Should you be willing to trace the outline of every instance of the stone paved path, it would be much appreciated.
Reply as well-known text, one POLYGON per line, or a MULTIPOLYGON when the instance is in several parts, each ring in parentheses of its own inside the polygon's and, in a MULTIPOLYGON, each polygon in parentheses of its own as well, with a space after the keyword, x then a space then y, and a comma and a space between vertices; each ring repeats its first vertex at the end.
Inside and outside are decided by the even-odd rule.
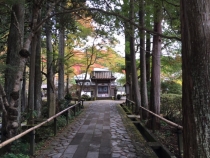
POLYGON ((79 115, 74 122, 70 124, 68 128, 61 133, 56 136, 51 142, 49 148, 43 149, 37 157, 42 158, 137 158, 156 157, 153 152, 149 148, 145 147, 145 143, 139 142, 135 139, 131 139, 128 131, 125 127, 118 109, 116 108, 120 101, 99 101, 89 102, 90 105, 86 106, 82 114, 79 115), (145 148, 148 148, 145 150, 149 150, 149 152, 144 152, 145 148), (135 144, 139 144, 138 148, 135 144), (139 155, 138 151, 142 151, 139 155))

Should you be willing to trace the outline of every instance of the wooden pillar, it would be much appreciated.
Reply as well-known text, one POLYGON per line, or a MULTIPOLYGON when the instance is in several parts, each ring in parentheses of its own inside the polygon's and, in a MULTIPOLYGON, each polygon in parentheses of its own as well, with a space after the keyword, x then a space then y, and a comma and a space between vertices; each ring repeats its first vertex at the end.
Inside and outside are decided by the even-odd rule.
POLYGON ((109 96, 112 97, 111 94, 111 81, 110 79, 109 86, 109 96))
POLYGON ((95 100, 97 98, 98 90, 98 84, 96 79, 95 86, 95 100))

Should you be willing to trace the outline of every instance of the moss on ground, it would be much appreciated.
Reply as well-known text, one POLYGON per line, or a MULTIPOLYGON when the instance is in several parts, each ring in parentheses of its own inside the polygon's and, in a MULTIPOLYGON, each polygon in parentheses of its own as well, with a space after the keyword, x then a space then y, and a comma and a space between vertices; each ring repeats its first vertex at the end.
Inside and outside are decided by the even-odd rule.
POLYGON ((143 137, 139 131, 132 122, 127 116, 127 115, 123 109, 119 104, 117 107, 118 111, 122 118, 123 123, 126 129, 127 130, 131 140, 133 144, 136 149, 137 155, 140 158, 157 158, 157 156, 154 152, 148 145, 146 141, 143 137))

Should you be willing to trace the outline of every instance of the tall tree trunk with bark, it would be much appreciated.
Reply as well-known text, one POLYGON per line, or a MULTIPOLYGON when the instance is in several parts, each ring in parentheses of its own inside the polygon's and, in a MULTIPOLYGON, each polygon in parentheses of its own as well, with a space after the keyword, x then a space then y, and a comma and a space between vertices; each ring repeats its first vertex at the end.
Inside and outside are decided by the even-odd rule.
POLYGON ((60 16, 59 29, 59 60, 58 75, 59 73, 58 80, 58 100, 60 100, 64 99, 64 49, 65 43, 64 39, 65 33, 64 20, 66 20, 62 17, 64 16, 60 16))
MULTIPOLYGON (((151 51, 151 40, 150 42, 151 37, 150 33, 147 33, 146 36, 146 77, 147 83, 150 81, 151 77, 151 65, 150 67, 151 63, 150 65, 151 51)), ((146 28, 150 28, 151 30, 151 26, 150 22, 151 24, 151 19, 150 17, 151 15, 149 11, 147 11, 146 14, 145 22, 146 28)), ((145 2, 147 6, 150 5, 151 5, 149 1, 145 1, 145 2)))
MULTIPOLYGON (((37 49, 36 51, 37 45, 37 32, 33 37, 31 43, 31 49, 30 62, 30 66, 29 83, 29 89, 28 104, 30 117, 29 118, 29 124, 34 124, 34 112, 35 102, 36 104, 35 96, 38 94, 35 94, 35 73, 36 57, 37 49)), ((39 19, 40 11, 39 4, 39 0, 35 0, 33 1, 32 18, 32 22, 30 23, 34 24, 31 26, 31 30, 34 30, 37 25, 38 19, 39 19)), ((38 86, 41 90, 41 86, 37 84, 36 83, 36 88, 38 88, 38 86)), ((40 57, 40 52, 39 55, 40 57)), ((37 97, 36 99, 38 99, 37 97)), ((39 83, 40 85, 40 82, 39 83)))
MULTIPOLYGON (((132 80, 132 89, 134 97, 134 100, 136 104, 135 109, 135 113, 139 113, 139 108, 141 104, 140 92, 138 80, 136 65, 136 61, 135 46, 134 28, 134 26, 132 25, 130 25, 130 47, 131 63, 132 80)), ((131 21, 135 21, 133 20, 134 18, 134 0, 130 0, 130 17, 131 21)))
MULTIPOLYGON (((43 23, 40 24, 39 27, 35 27, 34 25, 37 21, 36 17, 39 17, 37 16, 33 16, 31 28, 32 28, 29 33, 23 45, 22 49, 19 50, 19 65, 17 65, 18 69, 14 72, 14 76, 13 81, 10 82, 14 85, 13 86, 12 90, 9 95, 10 99, 6 98, 6 94, 4 89, 2 85, 0 83, 0 104, 2 107, 4 115, 3 130, 2 134, 5 139, 8 139, 13 137, 17 134, 18 124, 18 117, 19 113, 18 108, 20 94, 21 88, 21 84, 20 84, 23 78, 23 73, 25 69, 26 63, 30 55, 29 51, 32 40, 34 36, 40 27, 43 23)), ((13 29, 16 28, 22 28, 22 23, 17 23, 16 18, 17 20, 17 16, 14 16, 11 25, 11 29, 12 28, 13 23, 15 27, 12 29, 11 30, 11 36, 13 34, 12 33, 19 32, 20 34, 14 36, 11 40, 14 40, 16 36, 21 35, 21 29, 16 29, 18 30, 13 29), (21 27, 16 27, 19 26, 21 27)), ((18 17, 24 18, 24 12, 21 10, 24 10, 24 0, 19 2, 22 2, 13 6, 14 12, 19 11, 16 13, 22 14, 22 15, 18 17), (22 5, 18 7, 16 5, 22 5)), ((37 5, 34 6, 37 7, 33 9, 33 15, 38 15, 41 4, 44 1, 38 1, 37 5)), ((47 13, 47 16, 49 16, 55 4, 56 3, 52 3, 47 13)), ((20 41, 19 37, 16 42, 20 42, 20 41)), ((9 42, 12 42, 7 44, 9 45, 13 42, 11 41, 9 42)))
POLYGON ((49 116, 50 117, 54 115, 56 110, 56 103, 55 101, 56 95, 54 83, 54 79, 53 62, 53 53, 52 40, 51 25, 49 24, 50 22, 49 20, 46 24, 46 35, 47 51, 47 100, 48 104, 49 116))
MULTIPOLYGON (((147 109, 148 109, 148 99, 147 90, 146 73, 146 66, 145 49, 145 31, 143 30, 139 30, 140 40, 140 80, 141 88, 140 86, 141 94, 141 106, 142 106, 147 109)), ((139 7, 140 5, 139 12, 139 25, 143 27, 144 27, 145 23, 144 16, 145 16, 144 9, 144 0, 139 0, 139 7)), ((142 117, 143 119, 147 119, 148 115, 149 114, 145 111, 142 111, 142 117)))
POLYGON ((151 44, 150 39, 150 34, 147 34, 146 37, 146 79, 148 83, 150 81, 150 77, 151 71, 150 73, 151 66, 150 68, 150 63, 151 51, 150 53, 151 49, 150 51, 151 44))
MULTIPOLYGON (((42 83, 41 66, 41 28, 37 33, 37 40, 36 51, 35 72, 35 85, 36 83, 35 90, 34 109, 37 113, 37 115, 38 119, 41 115, 42 99, 41 85, 42 83)), ((39 23, 41 19, 40 20, 41 13, 41 9, 39 15, 38 19, 38 23, 39 23)))
POLYGON ((27 103, 26 98, 27 98, 26 95, 26 66, 25 66, 23 74, 22 86, 21 93, 21 112, 24 112, 26 108, 27 103))
POLYGON ((34 102, 35 90, 35 67, 36 51, 37 37, 36 34, 33 38, 31 45, 31 52, 30 59, 29 80, 29 86, 28 103, 28 111, 30 115, 28 122, 29 124, 33 124, 34 122, 34 104, 35 100, 34 102))
POLYGON ((126 82, 127 82, 126 86, 130 85, 128 86, 130 86, 129 89, 127 87, 126 89, 129 90, 129 94, 126 94, 127 98, 131 100, 133 100, 131 86, 130 87, 131 83, 132 83, 131 78, 131 62, 130 49, 129 36, 130 38, 129 33, 128 25, 129 24, 125 23, 125 32, 124 30, 125 34, 125 62, 126 78, 126 82))
MULTIPOLYGON (((130 40, 129 24, 128 22, 124 22, 124 27, 125 43, 125 64, 126 80, 126 86, 130 86, 128 87, 130 88, 126 87, 126 97, 131 100, 133 100, 132 96, 131 85, 131 62, 130 49, 130 45, 129 38, 130 40)), ((123 4, 126 6, 123 6, 123 12, 129 19, 129 11, 127 9, 129 6, 129 1, 125 0, 123 0, 123 4)))
MULTIPOLYGON (((152 63, 152 68, 151 83, 150 102, 150 110, 157 114, 160 114, 160 69, 161 45, 161 37, 157 35, 154 35, 153 38, 153 44, 152 63)), ((160 34, 162 33, 162 23, 161 25, 162 19, 162 7, 161 5, 157 0, 154 4, 154 31, 160 34)), ((151 116, 151 127, 155 129, 159 129, 160 127, 160 123, 158 118, 154 117, 151 116)))
POLYGON ((67 74, 66 81, 66 94, 70 94, 69 89, 70 88, 69 85, 69 74, 67 74))
MULTIPOLYGON (((11 94, 13 94, 15 85, 18 84, 17 86, 21 86, 21 84, 20 83, 16 83, 16 80, 13 80, 16 78, 17 72, 21 70, 22 68, 19 54, 18 53, 20 49, 21 49, 23 45, 24 29, 24 9, 25 11, 24 5, 24 1, 23 1, 15 3, 12 8, 11 19, 10 31, 8 39, 7 59, 6 64, 11 67, 6 68, 5 75, 5 90, 7 98, 5 98, 8 102, 9 103, 13 101, 14 98, 14 100, 19 100, 11 94)), ((18 118, 17 118, 20 112, 18 106, 20 106, 18 102, 18 101, 16 103, 11 106, 8 105, 4 107, 2 121, 2 132, 1 137, 2 135, 2 141, 12 137, 12 136, 16 134, 19 122, 18 123, 18 118), (9 112, 10 109, 10 114, 9 112), (11 124, 14 123, 13 125, 11 124)), ((3 103, 2 106, 4 106, 3 103)), ((19 91, 18 94, 19 96, 19 91)))
POLYGON ((209 52, 210 48, 210 31, 209 18, 210 12, 209 8, 210 4, 210 1, 184 0, 186 1, 181 1, 181 8, 182 16, 181 14, 182 30, 182 67, 183 85, 182 91, 183 97, 182 96, 183 118, 183 126, 184 158, 210 158, 210 140, 209 142, 210 134, 210 102, 209 98, 210 92, 210 80, 209 76, 210 68, 210 56, 209 52))

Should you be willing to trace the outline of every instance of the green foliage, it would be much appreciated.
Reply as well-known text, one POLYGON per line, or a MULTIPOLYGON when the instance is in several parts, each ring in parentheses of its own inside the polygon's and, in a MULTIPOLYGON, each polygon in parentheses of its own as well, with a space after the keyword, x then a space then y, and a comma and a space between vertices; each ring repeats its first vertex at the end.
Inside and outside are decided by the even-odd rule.
POLYGON ((9 153, 5 155, 1 158, 31 158, 27 155, 21 154, 20 154, 9 153))
POLYGON ((23 0, 3 0, 3 2, 5 2, 10 5, 19 4, 24 4, 25 1, 23 0))
POLYGON ((164 27, 164 34, 169 35, 173 35, 180 36, 181 24, 179 17, 180 17, 180 12, 179 5, 180 5, 178 1, 174 1, 170 0, 166 2, 165 0, 162 4, 162 5, 164 8, 164 17, 165 25, 162 26, 167 26, 166 30, 164 27), (175 5, 170 5, 173 4, 175 5))
POLYGON ((176 57, 165 56, 161 57, 161 76, 162 80, 173 80, 177 82, 177 81, 181 81, 182 77, 181 64, 181 56, 177 55, 176 56, 176 57))
POLYGON ((160 113, 163 114, 164 117, 172 121, 177 123, 181 123, 182 117, 182 95, 174 94, 162 94, 160 99, 161 105, 160 109, 160 113))
POLYGON ((60 100, 59 103, 59 111, 61 111, 69 107, 70 103, 70 100, 65 99, 67 100, 64 99, 62 100, 60 100))
POLYGON ((48 114, 49 116, 48 111, 49 113, 47 102, 45 101, 42 102, 42 106, 41 113, 43 118, 48 118, 48 114))
POLYGON ((120 78, 116 81, 118 82, 122 85, 126 83, 126 76, 124 76, 120 78))
POLYGON ((29 158, 28 154, 27 156, 29 149, 29 143, 25 142, 25 140, 20 139, 14 142, 13 143, 11 147, 11 152, 9 153, 7 153, 1 157, 4 158, 29 158))
POLYGON ((45 126, 43 126, 41 127, 36 130, 36 139, 37 143, 41 141, 46 140, 50 137, 53 136, 53 129, 49 124, 45 126))
POLYGON ((17 154, 21 152, 23 154, 27 154, 29 150, 29 143, 25 142, 26 141, 22 141, 20 140, 22 139, 18 140, 13 144, 11 148, 12 152, 17 154))
POLYGON ((27 111, 23 112, 21 115, 22 120, 21 121, 23 122, 27 120, 30 121, 29 119, 32 118, 37 118, 38 116, 38 111, 35 110, 31 113, 27 111), (31 117, 31 115, 32 115, 32 116, 31 117))
POLYGON ((180 85, 180 84, 173 81, 163 81, 165 82, 161 82, 161 87, 162 93, 169 93, 178 94, 182 94, 182 85, 180 85))
POLYGON ((72 100, 72 98, 71 93, 67 93, 64 98, 67 100, 72 100))
POLYGON ((66 124, 66 117, 62 115, 59 117, 58 117, 57 121, 57 125, 59 129, 65 126, 66 124))
POLYGON ((103 53, 100 59, 97 59, 96 63, 97 63, 104 66, 104 67, 108 67, 110 71, 122 73, 122 70, 126 69, 125 68, 125 59, 115 51, 111 48, 110 47, 106 47, 106 51, 105 52, 101 52, 103 53))
POLYGON ((88 95, 84 94, 80 97, 83 99, 87 101, 91 100, 91 97, 88 95))

